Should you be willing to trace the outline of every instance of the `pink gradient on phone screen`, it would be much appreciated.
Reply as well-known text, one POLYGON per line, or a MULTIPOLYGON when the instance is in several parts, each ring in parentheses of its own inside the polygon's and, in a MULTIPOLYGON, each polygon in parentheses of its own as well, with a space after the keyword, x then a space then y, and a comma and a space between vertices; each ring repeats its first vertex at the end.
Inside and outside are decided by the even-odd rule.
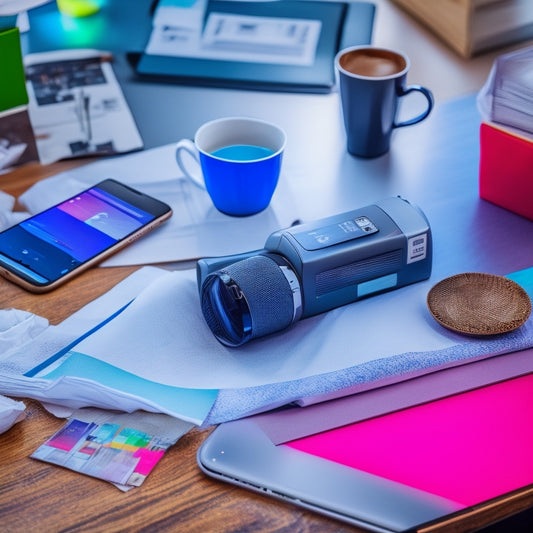
POLYGON ((470 506, 529 484, 533 483, 533 374, 489 386, 290 442, 291 447, 312 454, 441 496, 466 506, 470 506))

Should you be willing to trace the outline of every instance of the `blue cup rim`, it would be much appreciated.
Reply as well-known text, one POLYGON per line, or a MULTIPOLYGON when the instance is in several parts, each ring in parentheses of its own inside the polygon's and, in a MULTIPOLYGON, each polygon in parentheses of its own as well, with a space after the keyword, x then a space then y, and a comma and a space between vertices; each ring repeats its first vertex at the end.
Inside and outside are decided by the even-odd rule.
POLYGON ((278 126, 270 122, 264 120, 251 117, 232 116, 230 117, 224 117, 204 123, 197 131, 194 139, 194 143, 199 152, 205 156, 222 161, 229 162, 233 164, 247 164, 266 160, 274 158, 278 156, 284 151, 286 143, 286 134, 284 130, 278 126), (218 143, 208 149, 200 145, 199 138, 209 129, 215 127, 220 124, 228 125, 230 123, 240 123, 255 124, 262 127, 266 127, 277 133, 281 137, 281 142, 275 143, 278 147, 272 149, 273 142, 269 145, 266 143, 251 143, 248 139, 240 141, 236 141, 223 143, 218 143), (272 153, 256 159, 241 160, 237 160, 216 156, 212 152, 218 149, 233 144, 255 144, 274 151, 272 153))

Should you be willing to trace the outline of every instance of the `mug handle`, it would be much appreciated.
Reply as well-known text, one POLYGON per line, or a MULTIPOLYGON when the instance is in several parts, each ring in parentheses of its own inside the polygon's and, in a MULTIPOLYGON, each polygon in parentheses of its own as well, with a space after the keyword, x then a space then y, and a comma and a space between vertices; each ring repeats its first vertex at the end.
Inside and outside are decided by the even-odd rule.
POLYGON ((187 178, 195 185, 205 191, 205 183, 201 174, 201 169, 199 153, 193 141, 189 139, 182 139, 177 143, 175 151, 175 156, 178 166, 185 176, 187 178), (185 165, 182 157, 185 152, 191 156, 196 163, 197 169, 198 172, 191 172, 185 165))
POLYGON ((404 96, 412 92, 416 91, 420 92, 424 95, 427 100, 428 106, 424 112, 417 116, 411 119, 398 123, 393 123, 393 128, 396 128, 413 125, 420 122, 426 118, 430 113, 433 107, 434 103, 432 92, 428 89, 422 86, 418 85, 412 85, 405 88, 399 96, 404 96))

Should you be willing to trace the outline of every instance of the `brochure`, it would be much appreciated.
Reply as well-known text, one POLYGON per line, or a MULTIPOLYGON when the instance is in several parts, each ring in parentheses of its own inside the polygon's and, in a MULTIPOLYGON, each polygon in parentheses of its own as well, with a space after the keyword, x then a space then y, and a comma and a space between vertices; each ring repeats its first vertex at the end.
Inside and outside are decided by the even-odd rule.
POLYGON ((84 156, 119 154, 141 149, 143 142, 120 86, 113 71, 111 54, 96 50, 80 49, 30 54, 25 57, 26 84, 29 97, 29 113, 36 139, 41 164, 48 164, 61 159, 84 156))

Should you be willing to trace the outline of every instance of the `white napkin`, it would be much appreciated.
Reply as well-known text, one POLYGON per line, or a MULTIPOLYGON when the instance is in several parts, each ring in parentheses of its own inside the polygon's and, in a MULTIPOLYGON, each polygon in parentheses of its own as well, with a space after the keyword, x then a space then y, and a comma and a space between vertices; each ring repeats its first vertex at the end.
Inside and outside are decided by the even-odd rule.
POLYGON ((15 203, 15 198, 12 196, 0 190, 0 232, 19 222, 28 217, 28 213, 24 212, 13 212, 13 208, 15 203))
POLYGON ((0 434, 11 428, 15 423, 22 420, 25 416, 25 404, 22 402, 13 400, 4 396, 0 395, 0 434))

